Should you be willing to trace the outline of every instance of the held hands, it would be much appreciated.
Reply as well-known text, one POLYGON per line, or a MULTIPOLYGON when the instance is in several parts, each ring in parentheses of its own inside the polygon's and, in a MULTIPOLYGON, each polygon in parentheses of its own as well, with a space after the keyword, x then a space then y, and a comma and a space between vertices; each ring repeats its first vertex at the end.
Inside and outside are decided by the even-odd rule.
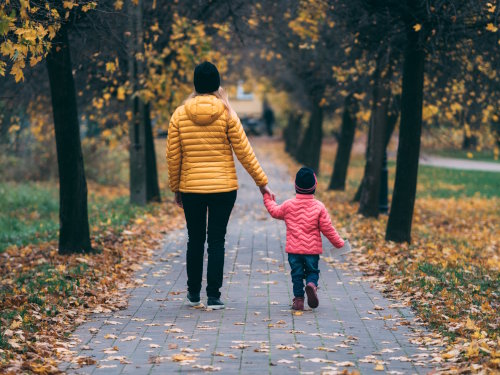
POLYGON ((272 191, 268 186, 269 185, 267 185, 259 187, 260 191, 262 195, 265 195, 266 193, 270 195, 272 200, 276 201, 276 197, 275 195, 272 191))
POLYGON ((175 192, 175 196, 174 200, 177 206, 181 208, 183 208, 182 200, 180 192, 175 192))

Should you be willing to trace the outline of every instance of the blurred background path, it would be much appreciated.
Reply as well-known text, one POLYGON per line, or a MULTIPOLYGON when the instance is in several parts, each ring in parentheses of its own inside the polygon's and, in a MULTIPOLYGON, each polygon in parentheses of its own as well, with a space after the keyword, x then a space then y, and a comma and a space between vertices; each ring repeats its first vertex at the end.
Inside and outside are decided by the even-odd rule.
POLYGON ((490 172, 500 172, 500 163, 483 161, 441 157, 429 155, 424 155, 420 159, 420 164, 423 165, 463 170, 481 171, 490 172))

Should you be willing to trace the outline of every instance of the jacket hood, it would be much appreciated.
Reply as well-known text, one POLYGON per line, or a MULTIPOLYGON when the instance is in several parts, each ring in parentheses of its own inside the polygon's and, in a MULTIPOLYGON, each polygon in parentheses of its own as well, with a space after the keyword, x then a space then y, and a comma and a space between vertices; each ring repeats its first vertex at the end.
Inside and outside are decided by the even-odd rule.
POLYGON ((218 119, 225 111, 225 107, 222 101, 213 95, 200 95, 188 100, 185 104, 185 109, 186 113, 190 120, 199 125, 207 125, 212 123, 218 119))

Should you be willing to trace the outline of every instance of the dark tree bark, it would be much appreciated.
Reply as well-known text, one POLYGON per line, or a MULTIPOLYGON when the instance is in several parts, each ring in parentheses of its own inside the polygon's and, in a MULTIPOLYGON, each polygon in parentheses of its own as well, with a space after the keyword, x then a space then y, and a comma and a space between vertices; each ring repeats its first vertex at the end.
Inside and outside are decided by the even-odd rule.
POLYGON ((284 129, 283 136, 285 143, 285 151, 291 155, 295 155, 297 150, 298 145, 298 141, 300 137, 301 129, 303 114, 298 112, 291 111, 289 114, 287 127, 284 129))
MULTIPOLYGON (((388 115, 387 122, 385 140, 385 151, 387 148, 389 143, 396 126, 399 116, 400 112, 401 100, 400 95, 396 95, 391 98, 391 103, 390 105, 391 109, 388 115)), ((367 164, 365 163, 364 175, 360 183, 353 199, 354 202, 359 202, 360 200, 363 187, 363 183, 367 172, 367 164)), ((367 148, 365 156, 368 160, 369 146, 370 140, 371 122, 370 125, 367 148)))
POLYGON ((140 82, 144 76, 144 63, 134 57, 139 53, 143 53, 143 42, 144 38, 143 23, 143 1, 139 0, 135 6, 131 3, 128 4, 129 8, 129 27, 131 34, 129 41, 128 64, 130 82, 134 93, 131 99, 131 104, 133 116, 132 122, 129 130, 130 148, 130 201, 135 204, 144 205, 148 202, 155 201, 161 201, 160 191, 158 181, 156 158, 149 103, 145 103, 137 93, 141 86, 140 82))
POLYGON ((145 142, 146 138, 144 122, 144 104, 138 97, 132 98, 133 117, 131 126, 129 130, 130 146, 130 202, 139 205, 144 205, 147 203, 146 164, 146 155, 145 142))
POLYGON ((161 200, 158 178, 157 169, 155 149, 154 138, 152 128, 150 112, 150 105, 146 103, 144 110, 144 116, 145 114, 144 123, 145 128, 146 162, 146 198, 148 202, 155 201, 160 202, 161 200))
POLYGON ((145 117, 145 106, 136 93, 139 87, 139 82, 140 78, 143 73, 143 66, 141 61, 137 61, 135 57, 136 53, 142 50, 142 1, 139 1, 137 5, 128 4, 129 10, 129 27, 131 35, 129 39, 128 63, 129 77, 131 83, 133 94, 130 100, 133 116, 129 130, 130 148, 130 202, 139 205, 144 205, 147 203, 146 162, 146 128, 144 123, 145 117))
POLYGON ((317 175, 319 173, 319 166, 323 133, 322 129, 323 119, 323 109, 317 104, 315 104, 310 115, 309 124, 296 154, 297 161, 302 164, 313 169, 317 175))
POLYGON ((379 213, 380 181, 383 161, 385 150, 385 141, 386 137, 390 91, 389 83, 390 77, 390 64, 387 62, 388 54, 384 53, 377 57, 377 64, 375 73, 373 98, 374 100, 373 125, 370 129, 369 143, 365 170, 366 173, 363 179, 363 186, 360 199, 359 213, 366 217, 377 217, 379 213))
POLYGON ((10 125, 10 120, 11 116, 10 114, 10 110, 0 107, 0 109, 3 112, 0 118, 0 144, 8 143, 8 132, 10 125))
POLYGON ((411 242, 411 229, 417 183, 422 121, 422 111, 425 53, 419 44, 419 34, 409 27, 407 44, 404 58, 401 109, 401 119, 397 157, 396 176, 393 197, 386 232, 386 240, 401 242, 411 242))
POLYGON ((368 172, 367 171, 368 164, 367 162, 370 149, 369 149, 371 141, 371 135, 373 126, 373 107, 372 109, 372 114, 370 119, 368 132, 367 143, 365 154, 365 162, 363 176, 360 182, 357 190, 353 199, 353 202, 359 202, 361 198, 362 193, 366 176, 368 172))
POLYGON ((342 120, 342 124, 340 136, 338 138, 338 144, 336 156, 334 164, 334 168, 329 186, 329 190, 345 190, 345 184, 352 146, 354 140, 356 125, 356 119, 355 115, 358 109, 357 101, 351 93, 345 98, 344 105, 344 110, 342 120))
POLYGON ((388 192, 389 192, 388 180, 387 155, 387 148, 391 138, 397 122, 399 116, 400 108, 400 95, 396 95, 391 97, 390 109, 387 119, 387 123, 384 146, 384 150, 383 163, 381 171, 379 197, 379 213, 387 213, 389 208, 388 192))
POLYGON ((401 95, 396 95, 391 98, 390 108, 387 120, 387 125, 385 139, 385 149, 387 149, 394 131, 400 114, 401 106, 401 95))
POLYGON ((476 104, 474 100, 466 112, 462 111, 460 124, 463 130, 464 137, 463 135, 462 150, 473 150, 476 148, 478 141, 477 133, 480 127, 480 119, 478 114, 482 109, 476 104))
POLYGON ((60 216, 59 253, 63 254, 81 252, 88 252, 92 250, 89 231, 87 200, 87 189, 81 145, 75 88, 71 62, 67 30, 68 26, 63 24, 52 42, 53 46, 46 60, 50 85, 54 122, 60 186, 60 216))

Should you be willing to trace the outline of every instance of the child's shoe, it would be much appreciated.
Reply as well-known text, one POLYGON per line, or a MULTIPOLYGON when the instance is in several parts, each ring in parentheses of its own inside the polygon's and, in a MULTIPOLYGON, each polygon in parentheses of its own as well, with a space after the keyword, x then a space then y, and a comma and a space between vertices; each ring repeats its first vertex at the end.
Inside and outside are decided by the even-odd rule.
POLYGON ((293 310, 297 310, 301 311, 304 310, 304 297, 294 297, 293 302, 292 308, 293 310))
POLYGON ((317 294, 317 288, 315 284, 313 282, 309 282, 305 287, 305 291, 307 295, 307 300, 309 307, 314 308, 318 307, 319 303, 319 300, 317 294))

